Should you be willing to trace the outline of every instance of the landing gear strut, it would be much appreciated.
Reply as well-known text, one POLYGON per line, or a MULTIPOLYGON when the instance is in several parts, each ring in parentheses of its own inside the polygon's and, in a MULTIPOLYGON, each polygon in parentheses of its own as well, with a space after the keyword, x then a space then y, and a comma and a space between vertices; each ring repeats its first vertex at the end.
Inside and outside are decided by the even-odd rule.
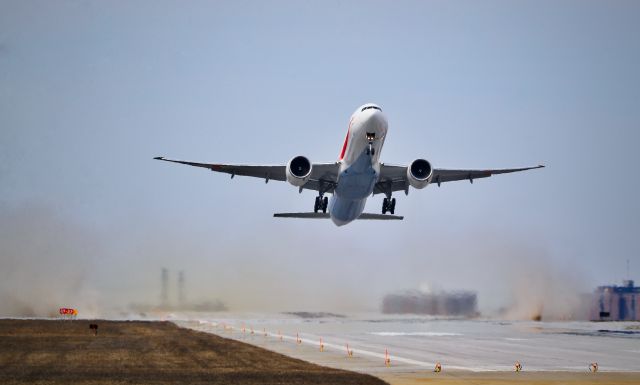
POLYGON ((375 149, 373 146, 373 142, 375 139, 375 133, 366 133, 366 137, 368 141, 368 145, 366 153, 371 156, 375 155, 375 149))
POLYGON ((314 211, 316 214, 320 209, 324 213, 326 213, 328 206, 328 197, 324 197, 321 195, 315 198, 314 211))
POLYGON ((368 146, 367 151, 366 150, 367 155, 375 155, 375 149, 372 142, 369 142, 368 146))
POLYGON ((382 210, 382 214, 387 214, 385 213, 389 212, 393 215, 395 211, 396 199, 394 198, 384 198, 383 201, 382 210))

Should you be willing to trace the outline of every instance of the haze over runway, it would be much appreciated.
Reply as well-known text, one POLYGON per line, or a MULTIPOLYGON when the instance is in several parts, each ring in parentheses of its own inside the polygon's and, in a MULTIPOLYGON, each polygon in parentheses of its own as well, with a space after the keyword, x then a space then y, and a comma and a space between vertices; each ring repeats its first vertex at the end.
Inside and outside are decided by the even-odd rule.
MULTIPOLYGON (((637 200, 640 129, 640 3, 629 1, 508 2, 326 1, 321 3, 240 1, 228 2, 71 2, 3 1, 0 5, 0 300, 7 314, 44 314, 62 302, 98 313, 107 308, 158 300, 160 267, 187 271, 190 299, 222 298, 233 310, 376 310, 386 292, 423 287, 478 290, 480 311, 487 312, 565 292, 569 296, 626 278, 626 261, 630 260, 630 277, 640 279, 640 205, 637 200), (317 163, 337 160, 352 110, 368 101, 384 107, 390 129, 382 160, 406 164, 417 158, 426 158, 437 168, 494 168, 546 164, 543 171, 434 186, 400 199, 396 213, 406 216, 401 223, 361 221, 340 229, 324 221, 286 221, 272 218, 274 211, 308 211, 313 192, 300 193, 287 184, 218 175, 197 168, 167 167, 151 158, 160 154, 212 162, 282 164, 299 154, 317 163)), ((382 195, 369 199, 366 210, 378 212, 382 195)), ((570 299, 560 296, 546 311, 563 308, 570 299)))

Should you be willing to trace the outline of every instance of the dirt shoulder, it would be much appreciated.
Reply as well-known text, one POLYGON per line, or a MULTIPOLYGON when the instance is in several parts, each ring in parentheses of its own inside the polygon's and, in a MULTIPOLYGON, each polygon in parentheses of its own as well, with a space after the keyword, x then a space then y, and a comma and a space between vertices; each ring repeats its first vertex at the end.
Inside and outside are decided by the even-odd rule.
POLYGON ((44 320, 0 320, 0 384, 31 383, 52 384, 248 384, 386 384, 382 380, 368 375, 324 367, 289 357, 240 342, 201 332, 180 328, 168 322, 82 320, 70 321, 44 320), (98 336, 89 327, 90 323, 98 324, 98 336))

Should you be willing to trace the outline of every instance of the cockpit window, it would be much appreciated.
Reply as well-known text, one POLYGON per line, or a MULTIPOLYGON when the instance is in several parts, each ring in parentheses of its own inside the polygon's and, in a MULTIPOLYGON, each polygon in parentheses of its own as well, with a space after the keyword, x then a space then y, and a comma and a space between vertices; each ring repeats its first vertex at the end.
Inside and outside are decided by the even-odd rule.
POLYGON ((381 111, 381 108, 377 106, 366 106, 362 108, 361 111, 362 112, 368 109, 375 109, 381 111))

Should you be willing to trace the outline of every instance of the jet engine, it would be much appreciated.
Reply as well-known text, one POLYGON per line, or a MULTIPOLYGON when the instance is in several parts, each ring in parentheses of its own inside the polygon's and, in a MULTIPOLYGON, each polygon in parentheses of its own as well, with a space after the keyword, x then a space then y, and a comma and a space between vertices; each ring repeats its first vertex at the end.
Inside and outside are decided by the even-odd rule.
POLYGON ((309 179, 311 175, 312 168, 312 164, 306 157, 302 156, 296 156, 289 161, 286 168, 286 178, 289 183, 295 186, 300 187, 304 185, 309 179))
POLYGON ((407 178, 411 186, 417 189, 421 189, 427 186, 431 181, 433 177, 433 169, 431 165, 427 160, 423 159, 417 159, 412 162, 407 168, 407 178))

